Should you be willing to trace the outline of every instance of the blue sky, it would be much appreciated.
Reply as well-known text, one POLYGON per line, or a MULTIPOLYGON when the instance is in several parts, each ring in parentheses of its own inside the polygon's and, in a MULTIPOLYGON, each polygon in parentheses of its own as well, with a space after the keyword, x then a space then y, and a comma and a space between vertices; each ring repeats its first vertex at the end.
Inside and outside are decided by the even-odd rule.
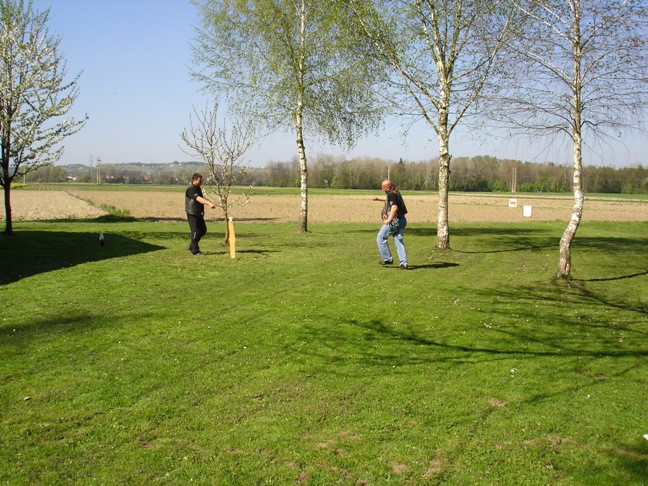
MULTIPOLYGON (((103 163, 138 162, 168 162, 192 160, 181 149, 180 132, 187 126, 193 106, 202 108, 207 100, 189 74, 191 60, 190 43, 199 20, 194 7, 186 0, 33 0, 37 10, 50 9, 50 30, 62 37, 61 49, 67 62, 70 75, 82 72, 79 82, 80 93, 74 108, 75 117, 89 116, 89 121, 82 131, 65 140, 65 152, 59 164, 87 163, 100 157, 103 163)), ((347 151, 337 147, 307 141, 308 156, 312 157, 321 153, 336 155, 381 157, 385 159, 418 161, 433 158, 438 154, 438 144, 430 129, 422 124, 411 131, 407 139, 403 139, 401 121, 390 120, 378 136, 361 139, 353 150, 347 151)), ((451 152, 454 157, 484 155, 532 161, 550 161, 569 164, 571 160, 569 146, 563 144, 550 147, 521 140, 487 138, 482 134, 474 138, 467 132, 457 132, 451 141, 451 152)), ((648 164, 648 136, 635 134, 626 138, 624 144, 616 144, 586 153, 586 163, 623 165, 648 164)), ((288 161, 297 153, 294 134, 271 135, 248 153, 253 166, 263 166, 269 161, 288 161)))

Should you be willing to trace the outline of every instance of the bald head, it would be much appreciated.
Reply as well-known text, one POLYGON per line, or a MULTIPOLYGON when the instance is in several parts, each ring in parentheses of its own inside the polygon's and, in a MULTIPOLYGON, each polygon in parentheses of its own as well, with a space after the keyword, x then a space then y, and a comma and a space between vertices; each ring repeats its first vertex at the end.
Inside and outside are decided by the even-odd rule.
POLYGON ((393 186, 393 185, 391 181, 392 180, 386 179, 382 182, 381 187, 383 191, 389 191, 393 186))

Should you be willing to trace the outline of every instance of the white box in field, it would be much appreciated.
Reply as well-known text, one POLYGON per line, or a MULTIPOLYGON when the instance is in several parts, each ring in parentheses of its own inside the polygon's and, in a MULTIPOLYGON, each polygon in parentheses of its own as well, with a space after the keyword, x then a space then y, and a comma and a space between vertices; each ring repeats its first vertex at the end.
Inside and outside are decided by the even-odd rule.
POLYGON ((532 206, 528 205, 530 206, 525 205, 524 207, 523 205, 523 216, 526 217, 531 217, 532 215, 532 206))
POLYGON ((517 203, 517 198, 509 198, 508 203, 508 207, 512 208, 516 208, 518 204, 517 203))

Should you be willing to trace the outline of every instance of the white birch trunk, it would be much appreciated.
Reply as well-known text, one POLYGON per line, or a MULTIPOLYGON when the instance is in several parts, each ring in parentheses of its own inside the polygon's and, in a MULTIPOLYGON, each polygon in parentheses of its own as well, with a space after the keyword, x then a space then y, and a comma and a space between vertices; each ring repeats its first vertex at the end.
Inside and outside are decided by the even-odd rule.
POLYGON ((301 53, 299 62, 300 84, 300 88, 297 101, 297 109, 295 113, 295 119, 297 139, 297 145, 300 163, 300 177, 301 199, 298 233, 303 233, 308 232, 308 175, 307 160, 303 134, 303 112, 304 106, 303 91, 304 81, 303 77, 305 62, 306 21, 306 8, 305 1, 301 0, 301 4, 300 19, 301 23, 300 28, 300 41, 301 53))
POLYGON ((573 155, 573 180, 574 204, 570 221, 560 241, 560 253, 557 278, 569 278, 571 273, 571 245, 580 224, 582 218, 584 202, 584 194, 582 188, 582 107, 581 99, 582 91, 581 71, 582 53, 580 25, 580 0, 574 0, 573 6, 574 10, 574 17, 572 29, 573 38, 574 64, 572 121, 573 155))
POLYGON ((306 152, 304 143, 302 117, 301 110, 298 110, 296 117, 297 145, 299 154, 300 168, 300 177, 301 199, 299 222, 298 233, 304 233, 308 231, 308 173, 306 152))
POLYGON ((557 277, 562 278, 566 278, 570 276, 571 272, 571 247, 572 241, 579 227, 582 218, 584 202, 584 193, 582 189, 582 141, 579 132, 574 140, 574 171, 573 178, 574 204, 570 221, 560 241, 560 254, 557 277))
POLYGON ((448 140, 444 139, 439 135, 440 143, 439 172, 438 205, 437 240, 437 249, 450 249, 449 215, 448 191, 449 185, 449 176, 450 172, 449 167, 451 157, 448 150, 448 140))
POLYGON ((445 250, 450 248, 449 212, 448 195, 451 156, 449 152, 448 116, 449 94, 449 90, 446 83, 441 79, 441 86, 440 107, 438 113, 438 128, 437 132, 439 140, 439 168, 438 191, 438 209, 437 232, 437 248, 445 250))

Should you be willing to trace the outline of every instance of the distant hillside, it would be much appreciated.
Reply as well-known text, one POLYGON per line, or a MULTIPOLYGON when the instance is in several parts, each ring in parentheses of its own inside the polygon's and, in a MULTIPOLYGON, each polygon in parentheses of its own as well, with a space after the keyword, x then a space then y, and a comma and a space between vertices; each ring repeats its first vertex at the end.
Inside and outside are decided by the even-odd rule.
MULTIPOLYGON (((204 163, 193 161, 186 162, 158 163, 127 162, 114 164, 101 163, 98 165, 74 164, 62 165, 55 168, 65 170, 68 179, 80 182, 96 182, 99 171, 100 182, 115 183, 144 183, 167 184, 184 184, 190 177, 191 173, 205 171, 204 163)), ((34 180, 38 180, 39 174, 34 174, 34 180)), ((48 178, 40 176, 44 181, 48 178)))
MULTIPOLYGON (((180 168, 196 169, 204 166, 204 163, 195 161, 189 161, 187 162, 157 163, 127 162, 116 164, 100 164, 100 167, 111 167, 116 166, 126 171, 138 170, 143 171, 174 171, 180 168)), ((70 174, 89 171, 92 167, 93 171, 96 167, 96 163, 90 166, 89 164, 78 164, 57 165, 64 169, 70 174)))

